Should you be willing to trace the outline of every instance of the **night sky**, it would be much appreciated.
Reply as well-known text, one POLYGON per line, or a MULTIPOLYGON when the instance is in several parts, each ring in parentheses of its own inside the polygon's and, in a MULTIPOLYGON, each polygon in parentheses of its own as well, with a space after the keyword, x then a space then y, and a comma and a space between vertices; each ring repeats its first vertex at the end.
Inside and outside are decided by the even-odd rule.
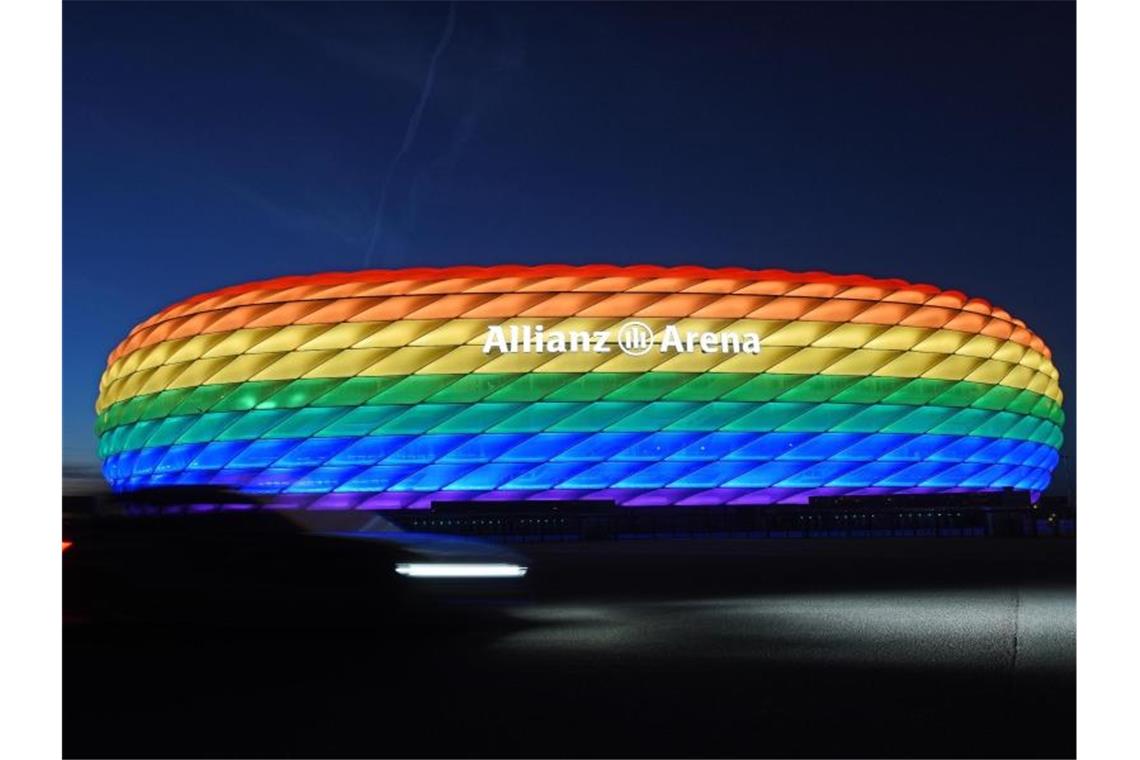
MULTIPOLYGON (((1065 455, 1075 454, 1075 6, 1067 3, 687 4, 458 4, 450 21, 448 4, 70 3, 64 10, 64 462, 72 466, 95 465, 94 404, 106 355, 134 324, 178 299, 209 289, 277 275, 391 266, 515 263, 645 263, 823 270, 927 282, 989 299, 1025 320, 1052 348, 1066 397, 1065 455)), ((1061 461, 1054 486, 1066 487, 1068 463, 1061 461)))

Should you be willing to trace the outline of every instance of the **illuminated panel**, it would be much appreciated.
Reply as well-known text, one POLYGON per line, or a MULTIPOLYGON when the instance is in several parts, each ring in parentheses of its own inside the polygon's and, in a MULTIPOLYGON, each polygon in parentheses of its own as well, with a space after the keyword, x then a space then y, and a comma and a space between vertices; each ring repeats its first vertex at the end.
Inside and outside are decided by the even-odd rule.
POLYGON ((625 506, 799 503, 814 495, 956 492, 1009 488, 1040 492, 1048 485, 1061 446, 1062 396, 1048 347, 1021 321, 983 300, 899 280, 766 270, 596 266, 399 269, 290 277, 227 288, 181 301, 139 324, 110 354, 97 401, 99 443, 104 475, 117 491, 164 485, 221 485, 274 495, 276 500, 314 508, 420 509, 437 500, 611 499, 625 506), (537 335, 590 336, 574 349, 517 350, 488 342, 488 335, 537 335), (623 336, 634 321, 647 331, 642 342, 626 348, 623 336), (759 336, 759 351, 742 350, 728 335, 759 336), (697 336, 695 350, 678 350, 669 336, 697 336))

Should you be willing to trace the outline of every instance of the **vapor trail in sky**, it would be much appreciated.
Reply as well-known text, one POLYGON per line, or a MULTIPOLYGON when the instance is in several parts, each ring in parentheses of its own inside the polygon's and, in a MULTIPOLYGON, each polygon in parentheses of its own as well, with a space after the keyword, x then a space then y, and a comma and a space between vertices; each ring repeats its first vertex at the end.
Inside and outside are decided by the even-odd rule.
POLYGON ((365 267, 371 266, 374 249, 381 238, 384 212, 389 188, 399 163, 414 142, 424 110, 432 92, 438 62, 450 41, 455 25, 456 9, 455 2, 450 2, 448 14, 444 29, 432 55, 418 101, 407 126, 401 146, 391 162, 383 182, 371 236, 366 250, 364 263, 365 267))

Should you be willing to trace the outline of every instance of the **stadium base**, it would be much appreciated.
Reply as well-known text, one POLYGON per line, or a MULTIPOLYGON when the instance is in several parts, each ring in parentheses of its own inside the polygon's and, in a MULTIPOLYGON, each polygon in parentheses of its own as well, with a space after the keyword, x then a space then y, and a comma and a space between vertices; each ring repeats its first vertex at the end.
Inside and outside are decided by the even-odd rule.
POLYGON ((384 515, 408 530, 489 537, 501 540, 534 541, 591 540, 716 536, 770 538, 973 537, 1021 537, 1074 536, 1075 520, 1071 510, 1053 506, 1042 508, 1032 503, 1028 492, 1009 491, 988 493, 895 495, 888 497, 821 497, 806 505, 780 506, 772 505, 632 508, 622 507, 611 501, 434 501, 430 510, 387 511, 384 515))

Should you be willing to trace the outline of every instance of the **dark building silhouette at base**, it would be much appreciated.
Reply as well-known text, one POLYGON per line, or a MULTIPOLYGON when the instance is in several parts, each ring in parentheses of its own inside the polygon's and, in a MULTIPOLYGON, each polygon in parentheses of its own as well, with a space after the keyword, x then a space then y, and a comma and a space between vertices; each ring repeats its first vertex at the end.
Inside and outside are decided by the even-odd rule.
POLYGON ((504 540, 540 541, 674 537, 727 535, 764 538, 957 536, 962 537, 1046 537, 1075 535, 1075 512, 1065 503, 1046 499, 1034 506, 1027 491, 1010 490, 985 493, 818 497, 805 506, 726 506, 626 508, 609 501, 437 501, 430 510, 387 513, 394 522, 409 530, 494 537, 504 540))

